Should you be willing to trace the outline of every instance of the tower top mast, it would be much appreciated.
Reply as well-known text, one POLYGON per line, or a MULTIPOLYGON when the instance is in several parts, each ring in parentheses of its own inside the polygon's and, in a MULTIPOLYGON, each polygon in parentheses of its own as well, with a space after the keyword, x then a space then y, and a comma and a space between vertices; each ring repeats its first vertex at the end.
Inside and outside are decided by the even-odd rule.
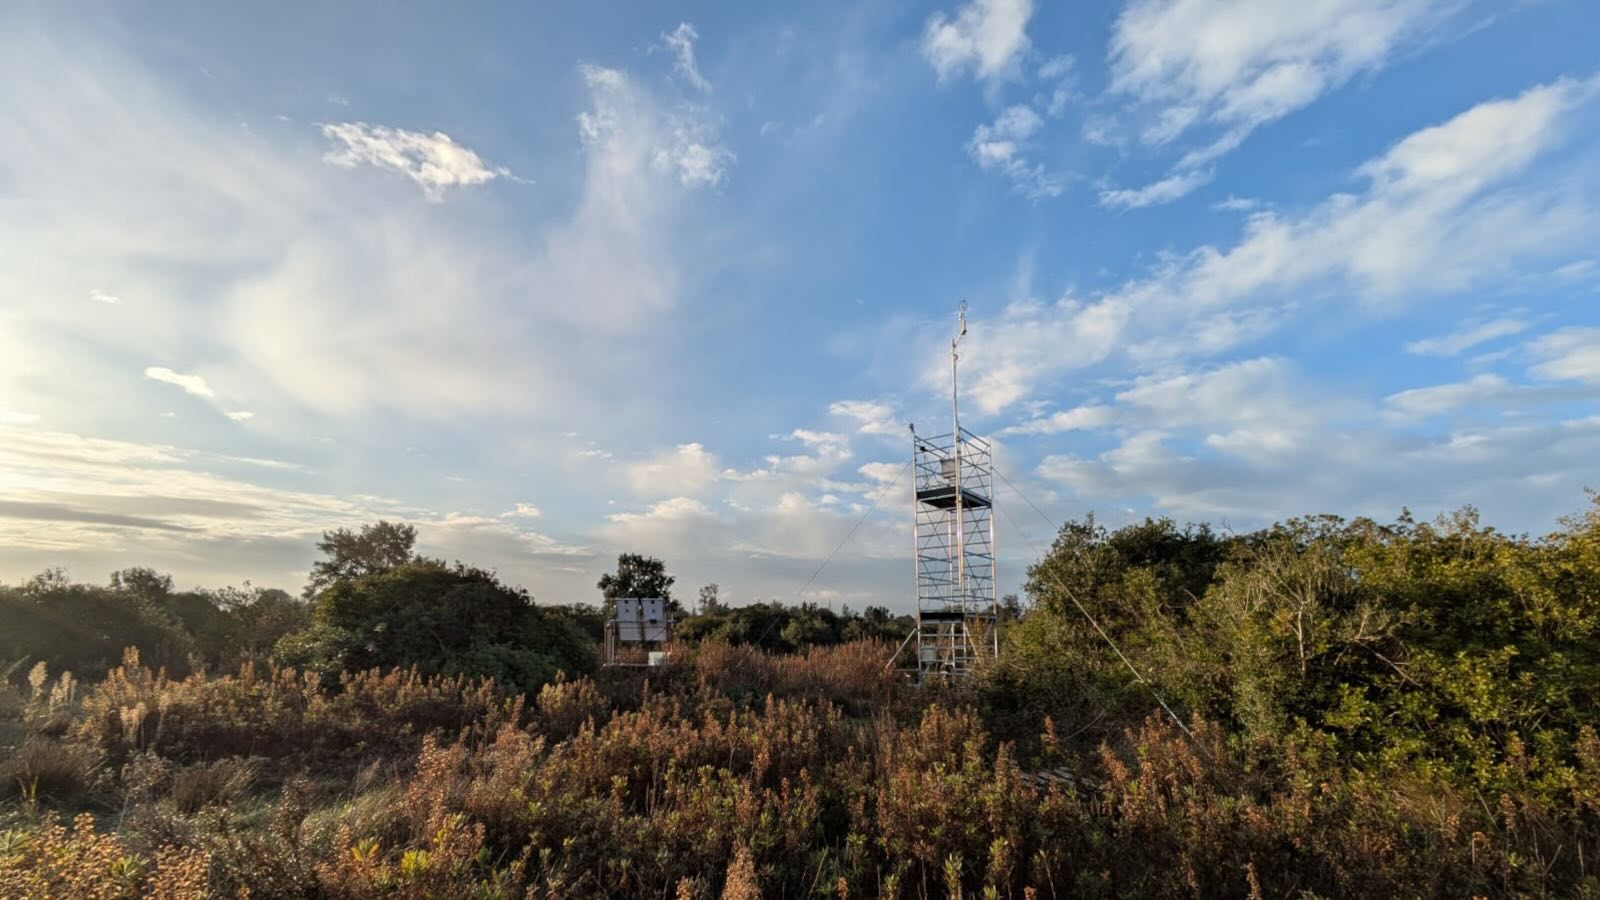
POLYGON ((960 305, 958 313, 958 331, 951 341, 952 385, 952 434, 959 436, 960 432, 958 400, 958 377, 959 345, 967 333, 966 311, 967 306, 964 300, 960 305))

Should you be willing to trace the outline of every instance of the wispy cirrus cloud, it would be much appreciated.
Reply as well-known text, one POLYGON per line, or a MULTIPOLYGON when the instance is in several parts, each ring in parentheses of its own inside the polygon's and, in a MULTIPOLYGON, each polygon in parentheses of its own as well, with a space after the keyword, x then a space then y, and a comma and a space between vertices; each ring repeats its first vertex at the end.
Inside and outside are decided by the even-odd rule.
POLYGON ((214 455, 169 445, 91 438, 74 433, 0 424, 0 536, 9 566, 69 565, 86 574, 130 564, 129 548, 137 548, 137 563, 161 567, 182 565, 188 573, 217 572, 231 578, 230 567, 246 559, 274 584, 293 585, 310 566, 316 538, 324 529, 387 517, 404 519, 418 524, 424 552, 457 552, 473 546, 475 559, 564 558, 589 552, 504 520, 451 513, 442 515, 391 499, 266 485, 235 469, 241 466, 304 479, 303 468, 279 461, 214 455))
POLYGON ((1116 422, 1116 415, 1112 407, 1104 405, 1085 405, 1055 412, 1047 416, 1040 416, 1000 430, 1000 435, 1052 435, 1072 431, 1102 428, 1116 422))
POLYGON ((1407 389, 1388 396, 1385 400, 1387 408, 1385 413, 1390 419, 1404 421, 1432 417, 1469 405, 1480 407, 1506 397, 1516 390, 1504 377, 1489 373, 1484 373, 1462 382, 1407 389))
POLYGON ((1600 384, 1600 327, 1571 326, 1554 331, 1530 342, 1529 348, 1538 360, 1531 370, 1538 377, 1555 380, 1569 380, 1600 384))
POLYGON ((1169 514, 1226 521, 1246 527, 1307 508, 1386 517, 1397 514, 1402 503, 1416 510, 1444 511, 1465 503, 1501 512, 1533 503, 1546 512, 1572 509, 1588 471, 1585 457, 1600 448, 1600 416, 1560 411, 1583 395, 1567 388, 1527 384, 1486 372, 1463 381, 1412 388, 1367 401, 1331 385, 1307 384, 1294 376, 1294 366, 1281 359, 1259 358, 1176 374, 1139 378, 1133 387, 1118 392, 1106 416, 1115 426, 1099 436, 1114 438, 1110 448, 1087 454, 1052 451, 1041 460, 1035 472, 1043 481, 1069 490, 1076 505, 1147 503, 1169 514), (1555 412, 1551 417, 1524 415, 1539 404, 1555 412))
POLYGON ((624 156, 643 154, 656 171, 672 174, 684 188, 716 187, 724 181, 737 156, 721 141, 718 120, 699 107, 686 104, 662 107, 632 79, 620 70, 586 64, 580 68, 593 99, 593 107, 580 114, 578 121, 581 135, 591 152, 621 164, 624 156))
POLYGON ((1137 189, 1107 189, 1100 192, 1099 201, 1102 206, 1114 209, 1135 209, 1167 203, 1179 199, 1211 181, 1214 176, 1214 171, 1197 169, 1177 173, 1137 189))
POLYGON ((1528 323, 1518 318, 1501 317, 1490 320, 1473 323, 1448 333, 1408 342, 1403 346, 1406 352, 1420 356, 1451 357, 1488 342, 1522 333, 1529 327, 1528 323))
POLYGON ((1362 73, 1381 69, 1402 53, 1426 40, 1466 5, 1468 0, 1327 0, 1290 10, 1275 0, 1135 0, 1117 17, 1109 50, 1112 94, 1132 101, 1139 140, 1160 147, 1196 130, 1211 135, 1203 144, 1185 151, 1169 175, 1143 187, 1111 190, 1101 197, 1108 206, 1127 208, 1173 202, 1210 180, 1209 165, 1239 146, 1254 129, 1303 108, 1362 73))
MULTIPOLYGON (((1314 298, 1338 296, 1373 308, 1465 288, 1495 277, 1516 261, 1560 255, 1596 232, 1596 217, 1585 197, 1553 190, 1507 193, 1502 189, 1563 137, 1569 118, 1592 101, 1597 82, 1565 79, 1532 88, 1515 97, 1484 102, 1441 124, 1415 132, 1357 168, 1366 190, 1335 195, 1298 214, 1259 212, 1249 219, 1243 239, 1225 250, 1207 246, 1166 260, 1154 273, 1092 298, 1068 296, 1053 304, 1020 303, 973 336, 967 355, 970 393, 983 411, 999 412, 1027 396, 1039 380, 1064 371, 1102 363, 1115 353, 1132 362, 1213 355, 1266 336, 1315 305, 1314 298)), ((929 363, 926 380, 937 384, 943 364, 929 363)))
POLYGON ((704 93, 711 93, 714 86, 700 73, 695 56, 695 43, 699 38, 699 33, 691 23, 681 22, 673 31, 661 35, 662 44, 674 55, 674 69, 688 84, 704 93))

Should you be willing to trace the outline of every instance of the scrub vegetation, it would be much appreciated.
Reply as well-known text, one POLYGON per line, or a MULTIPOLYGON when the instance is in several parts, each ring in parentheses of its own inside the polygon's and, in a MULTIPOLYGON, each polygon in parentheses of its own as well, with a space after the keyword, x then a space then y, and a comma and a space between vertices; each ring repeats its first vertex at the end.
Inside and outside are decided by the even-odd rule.
MULTIPOLYGON (((682 614, 672 665, 653 669, 600 668, 596 609, 543 604, 479 568, 416 557, 404 525, 331 532, 304 596, 257 588, 185 593, 151 570, 120 571, 102 588, 52 572, 0 592, 0 752, 0 897, 663 897, 1097 897, 1600 896, 1600 503, 1543 537, 1507 535, 1481 525, 1470 509, 1434 522, 1301 518, 1243 535, 1154 520, 1110 531, 1091 520, 1069 523, 1029 574, 1026 604, 1002 623, 1001 656, 968 683, 911 688, 885 664, 908 623, 876 608, 859 613, 768 603, 728 607, 710 587, 682 614)), ((663 562, 630 555, 602 585, 606 598, 631 595, 633 577, 670 592, 663 562)))

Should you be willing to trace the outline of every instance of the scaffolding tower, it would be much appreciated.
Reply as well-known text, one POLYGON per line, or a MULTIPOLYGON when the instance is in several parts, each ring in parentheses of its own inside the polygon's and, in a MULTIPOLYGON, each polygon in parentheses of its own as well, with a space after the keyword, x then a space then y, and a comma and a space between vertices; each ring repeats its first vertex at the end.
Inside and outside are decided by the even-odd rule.
POLYGON ((914 522, 917 598, 917 677, 919 682, 938 677, 960 677, 969 673, 975 660, 998 655, 997 608, 993 506, 993 467, 990 443, 961 428, 957 400, 957 371, 960 341, 966 334, 965 307, 963 303, 958 333, 951 343, 952 381, 952 433, 931 437, 920 437, 912 426, 915 499, 914 522))

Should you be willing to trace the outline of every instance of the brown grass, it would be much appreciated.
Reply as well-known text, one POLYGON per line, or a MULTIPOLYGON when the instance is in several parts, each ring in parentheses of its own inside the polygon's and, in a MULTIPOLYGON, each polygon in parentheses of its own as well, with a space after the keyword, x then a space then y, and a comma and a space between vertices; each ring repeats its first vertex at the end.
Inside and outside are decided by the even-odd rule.
POLYGON ((545 689, 530 716, 489 686, 391 673, 351 677, 333 694, 311 691, 296 672, 174 682, 131 664, 88 692, 68 742, 37 743, 29 765, 108 747, 127 756, 115 773, 130 810, 118 834, 65 833, 44 821, 0 840, 8 886, 28 888, 51 878, 90 891, 155 890, 167 859, 174 874, 205 860, 209 889, 217 896, 283 897, 568 896, 650 897, 839 896, 1374 896, 1577 895, 1597 889, 1591 865, 1600 853, 1600 738, 1585 728, 1571 770, 1537 771, 1498 798, 1465 794, 1426 772, 1362 774, 1336 764, 1324 737, 1306 736, 1241 743, 1201 720, 1189 736, 1155 716, 1088 758, 1070 756, 1056 740, 1052 760, 1094 775, 1093 787, 1035 789, 1010 745, 994 743, 979 713, 954 693, 897 691, 868 646, 782 658, 708 646, 652 681, 568 682, 545 689), (254 763, 228 754, 244 737, 281 755, 254 763), (1563 779, 1558 803, 1533 788, 1535 779, 1563 779), (282 790, 269 810, 249 793, 282 790), (285 770, 309 770, 318 780, 281 777, 285 770))
POLYGON ((0 760, 0 798, 27 796, 63 804, 78 802, 91 793, 95 776, 102 764, 102 757, 94 748, 80 744, 63 742, 47 737, 29 737, 16 750, 0 760))

